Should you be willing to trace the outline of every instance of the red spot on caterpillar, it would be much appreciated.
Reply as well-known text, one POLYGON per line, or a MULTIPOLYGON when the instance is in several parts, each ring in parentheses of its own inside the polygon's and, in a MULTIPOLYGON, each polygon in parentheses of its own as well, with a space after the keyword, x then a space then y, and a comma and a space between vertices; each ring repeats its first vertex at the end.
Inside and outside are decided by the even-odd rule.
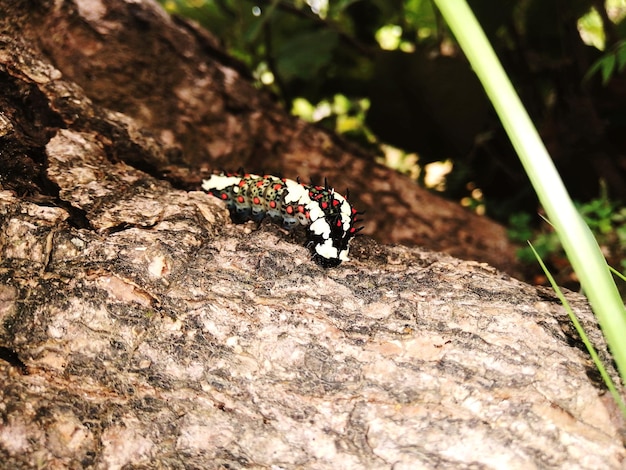
POLYGON ((272 208, 276 208, 276 202, 272 200, 272 201, 269 202, 269 206, 272 208))
POLYGON ((337 227, 341 227, 342 226, 342 222, 341 219, 338 219, 336 225, 337 227))
POLYGON ((298 212, 303 213, 305 212, 305 207, 303 205, 299 205, 297 209, 298 209, 298 212))
POLYGON ((245 200, 243 196, 239 196, 238 195, 237 200, 239 203, 243 203, 245 200))
POLYGON ((282 185, 277 183, 277 184, 274 185, 274 190, 280 190, 282 187, 282 185))
POLYGON ((293 207, 289 205, 289 206, 285 207, 287 208, 285 209, 288 214, 292 214, 293 212, 293 207))
POLYGON ((263 181, 258 181, 256 184, 257 187, 262 187, 264 183, 263 181))
POLYGON ((243 179, 239 182, 238 186, 241 187, 242 187, 246 185, 246 181, 243 179))
POLYGON ((338 200, 334 199, 333 202, 333 206, 335 206, 335 207, 339 205, 341 203, 338 200))
POLYGON ((221 192, 220 197, 222 200, 226 200, 228 199, 228 195, 226 193, 222 193, 221 192))
POLYGON ((255 196, 253 199, 253 203, 257 205, 259 205, 261 203, 259 198, 255 196))
POLYGON ((327 209, 328 207, 328 203, 324 201, 324 202, 321 203, 322 210, 323 209, 327 209))

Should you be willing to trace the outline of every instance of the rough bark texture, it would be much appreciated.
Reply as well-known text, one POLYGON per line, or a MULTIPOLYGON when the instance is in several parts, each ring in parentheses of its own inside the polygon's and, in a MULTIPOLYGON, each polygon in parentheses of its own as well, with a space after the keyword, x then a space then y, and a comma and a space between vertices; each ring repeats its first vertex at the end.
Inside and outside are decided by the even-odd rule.
MULTIPOLYGON (((424 250, 383 246, 365 237, 354 242, 351 262, 329 271, 312 264, 305 248, 273 226, 232 226, 222 204, 200 192, 177 189, 161 178, 166 167, 182 187, 181 163, 210 157, 212 162, 250 161, 257 153, 280 162, 279 168, 309 168, 313 174, 340 170, 361 180, 370 172, 373 191, 361 193, 361 201, 410 211, 409 198, 420 191, 396 187, 404 182, 347 150, 325 133, 287 117, 225 65, 216 62, 217 51, 207 37, 185 25, 174 25, 152 2, 82 1, 32 4, 12 2, 11 18, 3 1, 0 47, 0 184, 0 468, 8 468, 366 468, 624 468, 623 424, 562 308, 553 296, 517 281, 482 263, 463 261, 424 250), (119 86, 119 102, 111 94, 119 86)), ((604 341, 583 298, 572 293, 573 306, 615 378, 604 341)))

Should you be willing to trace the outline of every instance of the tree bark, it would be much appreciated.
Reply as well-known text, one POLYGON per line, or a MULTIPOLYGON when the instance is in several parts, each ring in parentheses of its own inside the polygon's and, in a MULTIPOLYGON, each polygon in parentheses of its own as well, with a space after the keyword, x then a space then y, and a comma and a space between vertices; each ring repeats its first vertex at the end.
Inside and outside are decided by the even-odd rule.
MULTIPOLYGON (((222 203, 194 189, 211 168, 254 165, 290 176, 329 176, 337 187, 350 186, 357 206, 369 208, 367 228, 384 240, 417 242, 443 231, 449 234, 436 247, 449 250, 464 237, 481 235, 484 219, 462 218, 457 208, 432 197, 334 136, 286 115, 265 95, 256 91, 210 35, 181 20, 172 20, 152 1, 0 2, 0 258, 0 460, 6 468, 120 468, 130 465, 149 468, 300 468, 623 468, 623 422, 561 306, 551 294, 521 283, 483 263, 462 261, 422 249, 380 245, 367 236, 354 241, 350 262, 326 271, 312 263, 305 248, 274 226, 233 226, 222 203)), ((614 379, 618 380, 600 331, 583 297, 570 293, 568 297, 614 379)), ((464 253, 508 251, 499 237, 484 239, 485 246, 464 253)))

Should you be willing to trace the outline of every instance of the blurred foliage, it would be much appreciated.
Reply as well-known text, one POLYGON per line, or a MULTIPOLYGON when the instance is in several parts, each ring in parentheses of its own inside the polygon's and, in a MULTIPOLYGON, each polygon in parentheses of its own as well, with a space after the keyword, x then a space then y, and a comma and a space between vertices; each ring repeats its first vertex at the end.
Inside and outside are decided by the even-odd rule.
MULTIPOLYGON (((259 87, 267 87, 290 111, 353 139, 424 184, 427 180, 427 167, 434 162, 451 162, 443 180, 429 185, 446 195, 507 224, 512 213, 525 213, 527 229, 538 229, 540 222, 536 198, 523 169, 481 87, 430 0, 160 0, 167 10, 199 22, 220 39, 226 49, 251 69, 259 87), (390 148, 398 148, 406 158, 399 158, 390 148)), ((610 200, 626 201, 626 34, 626 0, 469 0, 542 136, 573 198, 586 204, 596 200, 603 180, 610 200)), ((611 210, 619 212, 619 205, 611 202, 611 210)))
MULTIPOLYGON (((576 203, 577 208, 585 221, 589 225, 605 256, 609 265, 626 276, 626 259, 624 255, 626 251, 626 207, 610 200, 607 194, 606 185, 601 185, 601 195, 585 203, 576 203)), ((530 266, 534 266, 537 262, 532 250, 524 243, 529 239, 539 255, 551 268, 555 272, 560 284, 572 287, 576 286, 577 282, 556 233, 550 225, 545 225, 541 230, 532 228, 531 217, 529 213, 517 213, 510 216, 508 233, 511 239, 520 243, 523 247, 518 250, 518 258, 530 266)), ((621 284, 622 294, 626 299, 625 286, 621 284)), ((544 279, 536 279, 536 283, 545 283, 544 279)))
POLYGON ((590 68, 584 78, 587 80, 599 73, 601 74, 603 85, 607 85, 611 78, 616 75, 622 73, 626 64, 626 40, 620 40, 613 46, 611 51, 609 51, 598 59, 590 68))

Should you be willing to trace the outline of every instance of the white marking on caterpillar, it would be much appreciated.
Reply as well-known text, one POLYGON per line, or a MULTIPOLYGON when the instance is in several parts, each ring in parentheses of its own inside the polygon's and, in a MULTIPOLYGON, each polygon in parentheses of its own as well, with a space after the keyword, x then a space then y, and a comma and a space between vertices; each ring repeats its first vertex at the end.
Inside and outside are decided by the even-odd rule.
POLYGON ((310 224, 309 229, 315 234, 323 236, 324 239, 330 239, 331 229, 324 217, 320 217, 310 224))
POLYGON ((323 243, 315 245, 314 249, 317 253, 325 258, 333 259, 334 258, 338 258, 338 252, 337 248, 332 245, 332 240, 328 239, 323 243))
POLYGON ((236 186, 241 179, 240 177, 232 176, 211 175, 208 180, 203 180, 202 188, 207 192, 213 189, 222 190, 229 186, 236 186))

